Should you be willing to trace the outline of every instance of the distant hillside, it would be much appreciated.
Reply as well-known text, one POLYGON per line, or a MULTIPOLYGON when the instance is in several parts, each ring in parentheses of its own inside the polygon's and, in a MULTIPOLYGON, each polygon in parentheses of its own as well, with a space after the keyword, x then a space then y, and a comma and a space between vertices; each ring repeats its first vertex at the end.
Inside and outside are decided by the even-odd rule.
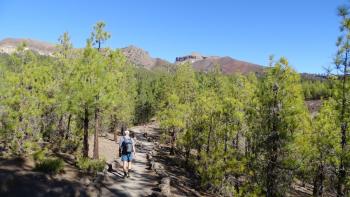
POLYGON ((17 46, 24 42, 26 43, 28 51, 29 50, 31 50, 36 52, 41 55, 52 55, 55 49, 55 45, 50 43, 30 39, 14 38, 7 38, 5 39, 0 41, 0 53, 5 53, 9 54, 15 52, 17 46))
POLYGON ((126 57, 133 63, 137 65, 141 66, 147 69, 152 70, 153 68, 165 66, 169 64, 172 64, 167 61, 159 58, 152 58, 147 51, 144 50, 135 46, 132 45, 124 48, 121 48, 121 50, 126 57))
POLYGON ((201 71, 207 72, 211 70, 216 66, 214 65, 220 65, 221 69, 221 71, 225 74, 242 73, 240 74, 257 73, 262 73, 263 71, 263 66, 242 61, 233 59, 234 58, 228 57, 220 57, 216 58, 208 58, 194 62, 193 66, 196 70, 201 71))
MULTIPOLYGON (((225 74, 230 74, 237 73, 246 74, 251 72, 260 74, 264 71, 264 67, 259 65, 234 59, 230 57, 208 56, 204 56, 199 53, 195 52, 189 55, 177 57, 176 58, 174 63, 171 63, 165 60, 160 58, 152 57, 148 52, 142 49, 132 45, 121 49, 124 55, 128 58, 130 62, 149 70, 157 70, 172 71, 176 69, 177 65, 182 63, 189 62, 193 64, 193 68, 197 71, 202 72, 208 72, 212 70, 216 65, 220 65, 221 71, 225 74)), ((5 53, 9 54, 14 52, 19 44, 23 42, 27 43, 27 49, 34 51, 41 55, 47 55, 51 56, 55 50, 55 45, 50 43, 30 39, 14 38, 8 38, 0 41, 0 53, 5 53)))
POLYGON ((193 64, 194 69, 201 72, 208 72, 214 69, 215 66, 218 65, 220 66, 221 70, 224 74, 231 74, 236 73, 247 74, 251 72, 254 73, 259 73, 259 74, 263 73, 264 67, 259 65, 234 59, 230 57, 226 56, 227 57, 211 56, 204 56, 197 52, 194 52, 189 55, 184 56, 176 58, 175 63, 178 64, 185 62, 189 62, 193 64))

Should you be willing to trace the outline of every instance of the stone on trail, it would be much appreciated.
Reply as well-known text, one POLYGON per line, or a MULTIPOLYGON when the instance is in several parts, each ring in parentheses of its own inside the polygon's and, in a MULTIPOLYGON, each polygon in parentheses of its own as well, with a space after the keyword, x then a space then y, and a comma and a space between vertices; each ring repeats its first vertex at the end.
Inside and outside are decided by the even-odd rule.
POLYGON ((152 159, 152 155, 151 152, 147 153, 146 156, 147 160, 151 160, 152 159))
POLYGON ((161 189, 161 194, 163 194, 163 195, 168 197, 169 196, 171 195, 170 186, 171 185, 161 184, 159 186, 160 191, 161 189))
POLYGON ((161 183, 164 184, 170 185, 171 180, 170 177, 164 177, 163 179, 162 177, 161 183))
POLYGON ((164 167, 162 166, 163 165, 157 162, 152 161, 152 170, 156 171, 156 172, 164 169, 164 167))
POLYGON ((89 178, 88 177, 84 177, 80 179, 80 182, 85 185, 89 185, 91 182, 89 178))
POLYGON ((161 184, 158 186, 161 191, 161 194, 164 196, 171 196, 171 192, 170 179, 169 177, 166 177, 161 180, 161 184))

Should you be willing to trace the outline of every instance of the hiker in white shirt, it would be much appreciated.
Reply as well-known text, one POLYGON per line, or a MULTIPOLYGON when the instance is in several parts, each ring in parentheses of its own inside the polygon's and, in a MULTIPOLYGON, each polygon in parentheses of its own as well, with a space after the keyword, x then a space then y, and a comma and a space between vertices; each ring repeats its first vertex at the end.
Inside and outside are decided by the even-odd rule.
POLYGON ((135 143, 133 139, 129 136, 130 132, 127 130, 123 133, 125 133, 125 136, 123 136, 120 138, 119 145, 119 154, 123 163, 124 178, 125 177, 130 177, 130 173, 132 166, 131 162, 136 155, 135 143))

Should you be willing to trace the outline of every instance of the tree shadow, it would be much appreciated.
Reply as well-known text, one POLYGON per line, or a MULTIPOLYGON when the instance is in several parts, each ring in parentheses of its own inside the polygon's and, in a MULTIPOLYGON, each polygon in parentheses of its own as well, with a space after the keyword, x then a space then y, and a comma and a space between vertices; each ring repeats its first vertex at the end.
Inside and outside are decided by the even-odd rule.
POLYGON ((60 180, 53 179, 43 173, 37 172, 29 172, 22 171, 16 172, 16 171, 0 169, 0 196, 4 197, 7 196, 34 196, 32 197, 41 196, 47 197, 71 196, 75 196, 77 193, 80 196, 89 196, 86 190, 86 186, 76 181, 60 180))

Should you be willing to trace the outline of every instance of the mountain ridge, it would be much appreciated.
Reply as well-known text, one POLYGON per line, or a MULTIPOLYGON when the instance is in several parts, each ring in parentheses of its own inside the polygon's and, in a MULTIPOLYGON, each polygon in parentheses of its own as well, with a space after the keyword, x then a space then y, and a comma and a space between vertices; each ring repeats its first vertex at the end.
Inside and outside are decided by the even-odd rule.
MULTIPOLYGON (((208 72, 214 69, 216 65, 220 65, 221 71, 225 74, 231 74, 236 73, 247 74, 251 72, 256 73, 262 73, 264 69, 264 66, 244 61, 234 59, 234 58, 227 56, 219 57, 221 56, 204 56, 197 52, 193 52, 189 55, 181 56, 176 57, 173 63, 158 57, 152 57, 149 52, 145 50, 134 45, 130 45, 126 47, 119 48, 122 52, 128 59, 132 63, 139 66, 143 67, 148 70, 161 69, 169 69, 169 67, 175 67, 179 64, 188 62, 192 64, 195 70, 201 72, 208 72)), ((0 53, 5 53, 10 54, 16 51, 17 47, 20 43, 25 42, 27 46, 26 45, 26 49, 34 51, 41 55, 52 56, 56 49, 56 45, 51 43, 32 39, 28 38, 6 38, 0 41, 0 53)))

